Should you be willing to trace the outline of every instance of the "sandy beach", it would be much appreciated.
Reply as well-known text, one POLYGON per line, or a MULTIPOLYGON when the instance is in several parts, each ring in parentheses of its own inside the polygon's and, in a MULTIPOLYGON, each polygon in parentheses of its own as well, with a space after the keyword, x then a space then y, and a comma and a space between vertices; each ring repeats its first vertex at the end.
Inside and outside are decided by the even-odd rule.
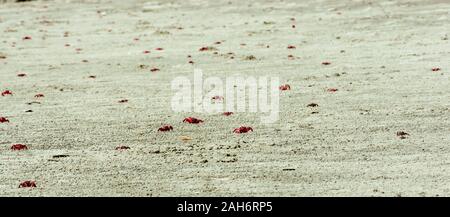
POLYGON ((0 117, 4 118, 0 123, 0 196, 345 196, 450 196, 450 7, 449 0, 341 0, 276 0, 247 1, 229 0, 212 1, 202 0, 63 1, 54 0, 17 3, 8 0, 0 4, 0 117), (280 92, 279 122, 271 124, 261 124, 260 114, 244 112, 230 115, 181 112, 171 110, 172 80, 178 76, 192 76, 195 69, 201 69, 204 75, 224 78, 236 74, 246 76, 279 76, 281 84, 289 84, 290 90, 280 92), (243 125, 252 127, 252 132, 237 134, 232 130, 243 125), (191 116, 204 120, 199 124, 190 124, 182 121, 191 116), (163 125, 171 125, 173 130, 166 132, 157 131, 163 125), (26 181, 34 182, 36 187, 20 185, 26 181), (27 146, 21 150, 16 144, 27 146))

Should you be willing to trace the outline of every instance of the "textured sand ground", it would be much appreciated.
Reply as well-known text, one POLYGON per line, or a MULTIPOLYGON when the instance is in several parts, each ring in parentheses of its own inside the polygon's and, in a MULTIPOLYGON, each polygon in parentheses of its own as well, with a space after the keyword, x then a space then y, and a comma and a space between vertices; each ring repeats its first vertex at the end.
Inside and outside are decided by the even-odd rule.
POLYGON ((0 116, 6 117, 10 122, 0 123, 0 196, 356 196, 450 196, 450 85, 449 81, 450 57, 450 4, 447 0, 411 1, 328 1, 209 1, 203 0, 161 1, 114 1, 105 3, 101 1, 54 1, 0 4, 0 91, 11 90, 13 95, 0 96, 0 116), (281 93, 280 122, 270 125, 260 124, 259 114, 239 113, 227 117, 219 114, 195 114, 175 113, 171 111, 170 100, 174 93, 169 86, 174 76, 191 76, 194 68, 201 68, 205 74, 223 77, 236 74, 258 76, 269 75, 280 76, 282 82, 290 85, 293 89, 281 93), (253 126, 254 132, 242 135, 233 134, 232 130, 242 124, 253 126), (200 125, 182 123, 183 118, 191 115, 204 119, 205 123, 200 125), (18 188, 20 181, 36 180, 37 188, 18 188), (27 144, 28 151, 11 151, 10 146, 17 143, 27 144), (172 124, 173 132, 156 132, 164 124, 172 124), (218 53, 198 51, 202 46, 215 46, 218 53), (395 135, 400 130, 410 134, 404 140, 395 135), (129 150, 114 150, 119 145, 130 146, 129 150), (190 136, 192 140, 182 141, 179 136, 190 136), (306 107, 311 103, 318 103, 318 108, 306 107), (337 92, 328 92, 327 88, 338 88, 337 92), (69 155, 57 159, 53 155, 69 155), (33 97, 39 93, 45 94, 40 98, 33 97), (293 44, 297 49, 286 49, 293 44), (128 103, 117 103, 126 98, 128 103), (160 71, 150 72, 156 66, 160 71), (22 40, 29 35, 32 40, 22 40), (326 60, 331 65, 321 65, 326 60), (441 71, 431 71, 438 66, 441 71), (252 54, 256 59, 247 59, 252 54))

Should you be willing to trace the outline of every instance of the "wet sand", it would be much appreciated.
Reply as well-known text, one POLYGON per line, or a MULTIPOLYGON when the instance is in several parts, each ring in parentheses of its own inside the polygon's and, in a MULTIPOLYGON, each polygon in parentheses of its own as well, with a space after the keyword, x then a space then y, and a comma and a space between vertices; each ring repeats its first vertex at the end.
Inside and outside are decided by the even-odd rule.
POLYGON ((450 58, 450 2, 443 0, 413 1, 290 1, 224 1, 188 0, 184 1, 41 1, 0 4, 0 91, 10 90, 13 95, 0 96, 0 117, 5 117, 9 122, 0 123, 0 196, 450 196, 450 84, 449 80, 450 58), (268 125, 260 123, 259 114, 238 113, 228 116, 217 114, 174 113, 171 109, 171 81, 178 76, 191 76, 195 67, 202 69, 205 76, 225 77, 236 74, 255 76, 279 76, 282 83, 290 85, 291 90, 280 92, 280 122, 268 125), (233 129, 242 125, 251 126, 255 131, 244 134, 233 134, 233 129), (200 117, 205 122, 197 125, 181 122, 188 116, 200 117), (17 188, 25 180, 36 181, 36 188, 17 188), (166 124, 173 125, 174 131, 158 133, 158 128, 166 124), (29 150, 14 151, 9 148, 14 144, 25 144, 29 150), (198 51, 205 46, 215 47, 216 51, 198 51), (121 145, 131 149, 116 150, 121 145), (396 135, 402 131, 409 135, 396 135))

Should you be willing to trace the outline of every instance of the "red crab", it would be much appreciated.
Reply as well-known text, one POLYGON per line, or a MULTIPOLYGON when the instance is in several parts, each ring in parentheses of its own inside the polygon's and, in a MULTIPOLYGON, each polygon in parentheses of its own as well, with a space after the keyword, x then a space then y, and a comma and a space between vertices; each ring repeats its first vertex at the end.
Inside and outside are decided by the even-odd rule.
POLYGON ((6 90, 1 93, 2 96, 11 95, 13 94, 12 91, 8 90, 6 90))
POLYGON ((5 117, 0 117, 0 123, 5 123, 10 121, 5 117))
POLYGON ((201 51, 207 51, 211 49, 208 47, 202 47, 198 50, 201 51))
POLYGON ((437 67, 433 68, 432 67, 432 71, 440 71, 441 69, 437 67))
POLYGON ((234 131, 232 132, 240 134, 241 133, 246 133, 250 131, 254 132, 252 131, 254 130, 250 127, 242 126, 241 127, 234 129, 234 131))
POLYGON ((142 52, 145 54, 149 54, 151 52, 147 50, 146 50, 142 52))
POLYGON ((158 68, 153 68, 149 71, 153 72, 160 71, 160 69, 158 68))
POLYGON ((37 94, 33 97, 37 98, 41 98, 44 97, 44 94, 40 93, 38 94, 37 94))
POLYGON ((162 48, 155 48, 155 50, 161 51, 165 49, 162 48))
POLYGON ((290 45, 286 48, 289 49, 296 49, 296 47, 292 45, 290 45))
POLYGON ((228 116, 232 115, 234 113, 232 112, 223 112, 223 115, 228 116))
POLYGON ((33 38, 30 36, 27 36, 23 37, 23 40, 31 40, 33 38))
POLYGON ((406 139, 409 134, 403 131, 399 131, 395 134, 401 139, 406 139))
POLYGON ((28 147, 26 145, 20 144, 16 144, 12 145, 10 149, 13 150, 28 150, 28 147))
POLYGON ((166 125, 161 127, 157 130, 159 131, 166 132, 164 131, 169 131, 173 130, 173 127, 170 125, 166 125))
POLYGON ((339 90, 336 88, 330 88, 326 90, 329 92, 335 92, 339 90))
POLYGON ((328 62, 324 61, 326 62, 322 62, 322 65, 330 65, 332 63, 328 62))
POLYGON ((204 122, 205 121, 192 117, 188 117, 184 119, 183 122, 187 122, 192 124, 196 124, 204 122))
POLYGON ((131 148, 127 146, 126 146, 119 146, 114 149, 119 150, 126 150, 131 148))
POLYGON ((36 183, 35 181, 31 181, 27 180, 29 181, 24 181, 19 184, 19 188, 26 188, 37 187, 36 183))
POLYGON ((25 73, 21 73, 16 75, 19 77, 25 77, 27 75, 25 73))
POLYGON ((212 100, 222 100, 225 98, 222 96, 214 96, 213 95, 212 100))
POLYGON ((288 90, 292 89, 291 88, 290 85, 286 84, 282 85, 278 88, 283 91, 288 90))

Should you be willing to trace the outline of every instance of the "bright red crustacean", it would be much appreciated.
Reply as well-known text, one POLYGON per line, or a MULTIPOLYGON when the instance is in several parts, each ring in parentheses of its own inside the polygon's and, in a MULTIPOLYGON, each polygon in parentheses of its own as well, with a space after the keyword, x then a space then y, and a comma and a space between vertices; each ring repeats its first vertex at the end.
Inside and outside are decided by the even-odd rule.
POLYGON ((174 130, 172 129, 174 128, 170 125, 166 125, 161 127, 157 130, 162 132, 169 131, 174 130))
POLYGON ((432 68, 432 71, 438 71, 442 70, 438 67, 434 67, 436 68, 432 68))
POLYGON ((234 113, 232 112, 223 112, 223 115, 228 116, 232 115, 234 113))
POLYGON ((395 134, 401 139, 406 139, 407 137, 407 136, 411 135, 408 133, 403 131, 399 131, 395 134))
POLYGON ((12 145, 10 149, 13 150, 28 150, 28 147, 26 145, 20 144, 16 144, 12 145))
POLYGON ((5 123, 10 121, 5 117, 0 117, 0 123, 5 123))
POLYGON ((250 131, 254 132, 253 131, 252 127, 241 126, 241 127, 234 129, 234 131, 232 132, 240 134, 241 133, 246 133, 250 131))
POLYGON ((160 69, 158 68, 153 68, 149 71, 153 72, 160 71, 160 69))
POLYGON ((44 94, 40 93, 38 94, 37 94, 33 97, 37 98, 41 98, 44 97, 44 94))
POLYGON ((296 49, 296 47, 292 45, 290 45, 286 48, 289 49, 296 49))
POLYGON ((29 181, 24 181, 19 184, 19 188, 33 188, 37 187, 36 182, 34 181, 27 180, 29 181))
POLYGON ((2 92, 1 95, 4 96, 9 95, 13 95, 12 91, 8 90, 6 90, 2 92))
POLYGON ((330 88, 326 90, 329 92, 335 92, 339 90, 336 88, 330 88))
POLYGON ((191 123, 192 124, 196 124, 204 122, 203 120, 192 117, 188 117, 184 119, 183 122, 191 123))
POLYGON ((214 96, 213 95, 212 100, 222 100, 225 98, 222 96, 220 96, 216 95, 218 96, 214 96))
POLYGON ((282 85, 278 88, 283 91, 288 90, 292 89, 291 88, 290 85, 286 84, 282 85))
POLYGON ((202 47, 198 50, 201 51, 207 51, 210 49, 207 47, 202 47))

